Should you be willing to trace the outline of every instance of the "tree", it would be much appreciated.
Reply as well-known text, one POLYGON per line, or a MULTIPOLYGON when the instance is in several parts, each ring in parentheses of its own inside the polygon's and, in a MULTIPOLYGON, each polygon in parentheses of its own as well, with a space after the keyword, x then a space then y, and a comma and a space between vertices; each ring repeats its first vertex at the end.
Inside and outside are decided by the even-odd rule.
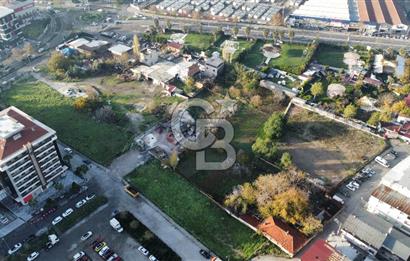
POLYGON ((138 58, 139 60, 140 54, 140 43, 137 35, 134 35, 133 38, 133 52, 134 56, 138 58))
POLYGON ((263 35, 265 39, 266 41, 268 37, 269 37, 270 33, 269 29, 264 29, 263 31, 263 35))
POLYGON ((254 204, 256 200, 256 193, 255 189, 252 184, 248 183, 244 183, 243 185, 240 185, 235 188, 234 189, 232 193, 227 196, 224 202, 225 205, 232 208, 236 211, 241 213, 244 214, 246 213, 249 206, 250 205, 254 204))
POLYGON ((302 231, 305 235, 310 236, 323 230, 323 226, 320 220, 316 219, 313 215, 310 215, 302 221, 302 231))
POLYGON ((185 33, 189 33, 190 29, 190 26, 185 24, 185 25, 182 26, 182 31, 185 33))
POLYGON ((239 98, 241 95, 241 90, 237 88, 236 88, 233 86, 231 86, 228 91, 229 95, 233 98, 239 98))
POLYGON ((213 38, 214 43, 218 38, 218 35, 222 33, 223 31, 222 32, 222 28, 223 27, 219 26, 215 28, 212 33, 214 40, 213 38))
POLYGON ((380 121, 381 115, 381 113, 379 112, 373 112, 367 122, 369 125, 373 126, 377 126, 380 121))
POLYGON ((203 27, 201 23, 199 23, 198 26, 198 30, 199 34, 202 34, 203 32, 203 27))
POLYGON ((154 26, 159 32, 160 30, 160 23, 158 18, 154 18, 153 23, 154 21, 154 26))
POLYGON ((397 113, 401 112, 403 110, 407 107, 406 103, 403 99, 402 101, 395 102, 391 107, 391 111, 397 113))
POLYGON ((57 73, 62 71, 64 73, 68 70, 71 65, 71 64, 68 58, 64 57, 61 53, 57 52, 54 52, 48 61, 47 66, 49 71, 53 73, 57 73))
POLYGON ((400 77, 400 81, 404 84, 406 84, 410 83, 410 58, 407 58, 405 62, 404 72, 401 78, 400 77))
POLYGON ((172 24, 170 20, 168 18, 166 21, 166 28, 167 30, 171 30, 172 28, 172 24))
POLYGON ((279 36, 279 32, 276 30, 275 29, 272 33, 272 38, 273 42, 276 42, 278 40, 279 36))
POLYGON ((239 32, 239 28, 237 26, 233 26, 235 27, 232 27, 231 31, 233 36, 235 37, 233 38, 237 38, 237 36, 239 32))
POLYGON ((291 30, 288 32, 288 36, 290 43, 292 43, 295 36, 295 31, 291 30))
POLYGON ((251 105, 257 108, 261 106, 262 104, 262 99, 260 95, 256 95, 252 96, 252 97, 250 101, 251 105))
POLYGON ((343 113, 345 117, 351 119, 349 118, 354 118, 357 114, 358 109, 355 105, 351 104, 350 104, 346 106, 343 113))
POLYGON ((79 166, 78 166, 74 172, 76 175, 80 177, 84 175, 88 172, 89 168, 87 165, 83 164, 79 166))
POLYGON ((269 159, 274 158, 278 153, 278 148, 276 144, 277 143, 272 142, 271 140, 258 137, 252 146, 252 151, 256 154, 269 159))
POLYGON ((281 157, 280 164, 282 168, 287 169, 291 166, 292 166, 293 162, 292 164, 292 158, 289 152, 284 152, 281 157))
POLYGON ((81 186, 74 182, 73 181, 70 189, 70 191, 73 195, 74 194, 78 193, 81 189, 81 186))
POLYGON ((262 137, 271 140, 277 140, 281 138, 282 137, 285 126, 285 120, 282 113, 273 113, 264 124, 262 127, 262 137))
POLYGON ((179 162, 178 154, 176 150, 173 150, 170 155, 168 161, 169 164, 172 169, 175 170, 179 162))
POLYGON ((407 54, 408 55, 406 50, 404 48, 400 48, 399 51, 399 55, 405 58, 407 58, 407 54))
POLYGON ((248 40, 249 40, 250 35, 251 31, 251 27, 250 26, 246 26, 244 29, 244 32, 248 40))
POLYGON ((95 117, 97 121, 109 123, 114 123, 117 121, 117 117, 113 110, 112 110, 111 106, 105 105, 96 110, 95 113, 95 117))
POLYGON ((312 85, 310 90, 312 94, 314 97, 315 99, 317 96, 321 96, 324 95, 325 91, 322 83, 321 82, 317 82, 312 85))
POLYGON ((73 104, 74 108, 78 111, 85 111, 83 110, 87 109, 88 105, 88 99, 84 97, 79 97, 75 99, 73 104))
POLYGON ((378 101, 381 107, 389 107, 393 104, 396 99, 394 95, 390 92, 387 92, 380 95, 378 101))

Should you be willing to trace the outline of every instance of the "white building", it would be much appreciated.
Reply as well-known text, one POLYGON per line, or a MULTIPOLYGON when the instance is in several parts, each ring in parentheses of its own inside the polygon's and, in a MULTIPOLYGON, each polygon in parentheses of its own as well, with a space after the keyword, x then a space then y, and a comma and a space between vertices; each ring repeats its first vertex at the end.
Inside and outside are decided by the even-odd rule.
POLYGON ((206 75, 213 78, 217 77, 221 71, 222 71, 224 66, 224 62, 219 56, 213 55, 212 57, 207 59, 206 61, 204 73, 206 75))
POLYGON ((128 54, 132 49, 131 47, 121 44, 117 44, 108 49, 108 51, 112 53, 112 54, 117 56, 121 56, 125 54, 128 54))
POLYGON ((10 107, 0 112, 0 183, 1 187, 0 194, 1 199, 7 196, 12 197, 15 201, 26 204, 40 193, 53 184, 53 180, 65 172, 67 167, 62 165, 62 159, 56 142, 57 138, 55 131, 16 108, 10 107))
POLYGON ((382 179, 380 184, 373 192, 368 203, 368 211, 382 216, 393 224, 398 228, 407 232, 410 233, 410 157, 403 160, 388 172, 382 179))
POLYGON ((146 65, 151 66, 158 62, 158 59, 159 55, 158 51, 150 49, 149 49, 142 51, 140 54, 140 62, 146 65))

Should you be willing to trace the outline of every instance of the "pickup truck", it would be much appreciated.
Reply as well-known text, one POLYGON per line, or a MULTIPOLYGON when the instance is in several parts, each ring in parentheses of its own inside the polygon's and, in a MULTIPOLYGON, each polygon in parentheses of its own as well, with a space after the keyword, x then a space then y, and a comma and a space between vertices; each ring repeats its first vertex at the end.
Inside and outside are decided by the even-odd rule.
POLYGON ((128 185, 124 186, 125 193, 126 192, 131 196, 134 198, 137 198, 138 197, 140 193, 139 192, 136 188, 129 185, 128 185))

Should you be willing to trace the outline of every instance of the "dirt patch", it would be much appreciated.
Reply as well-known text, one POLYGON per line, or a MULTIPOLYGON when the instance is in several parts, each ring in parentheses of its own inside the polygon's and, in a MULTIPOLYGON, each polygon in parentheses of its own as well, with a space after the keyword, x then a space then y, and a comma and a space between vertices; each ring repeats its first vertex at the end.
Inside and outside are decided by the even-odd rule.
POLYGON ((288 130, 285 136, 285 141, 280 148, 285 151, 289 151, 293 158, 294 163, 303 170, 311 174, 314 178, 318 178, 325 182, 326 186, 331 188, 337 185, 345 178, 350 175, 370 158, 382 151, 385 145, 383 140, 361 131, 346 126, 299 107, 293 106, 288 115, 288 130))

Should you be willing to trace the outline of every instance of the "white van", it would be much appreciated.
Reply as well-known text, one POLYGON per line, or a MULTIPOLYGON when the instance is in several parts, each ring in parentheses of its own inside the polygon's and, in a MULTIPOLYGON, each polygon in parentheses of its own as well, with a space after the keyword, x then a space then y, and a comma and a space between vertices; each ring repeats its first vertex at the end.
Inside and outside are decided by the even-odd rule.
POLYGON ((332 198, 336 201, 342 204, 343 205, 344 204, 344 200, 340 197, 338 195, 334 195, 332 198))
POLYGON ((391 167, 390 166, 387 160, 380 156, 377 156, 375 159, 376 162, 383 166, 387 168, 391 167))

